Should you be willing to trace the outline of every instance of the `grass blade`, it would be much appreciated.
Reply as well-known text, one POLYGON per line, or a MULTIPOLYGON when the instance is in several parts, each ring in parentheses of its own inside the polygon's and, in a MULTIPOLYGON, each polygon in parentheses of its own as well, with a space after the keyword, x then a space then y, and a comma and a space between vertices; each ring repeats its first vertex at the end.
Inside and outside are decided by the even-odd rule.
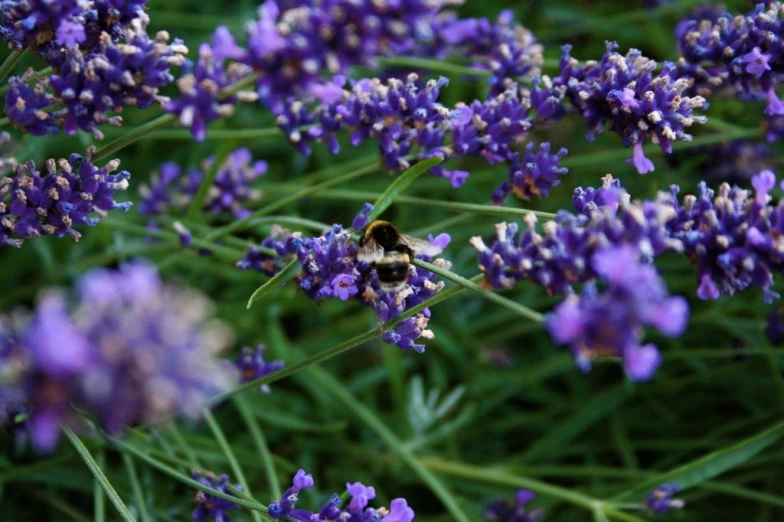
POLYGON ((686 489, 700 484, 745 462, 779 440, 784 434, 784 421, 775 425, 755 435, 727 448, 712 453, 669 471, 655 476, 624 492, 613 498, 613 501, 627 501, 642 497, 658 486, 665 483, 677 483, 681 489, 686 489))
POLYGON ((281 497, 281 487, 277 475, 271 453, 257 419, 253 415, 244 397, 239 395, 232 398, 234 403, 250 432, 259 453, 260 457, 265 473, 272 498, 277 499, 281 497))
POLYGON ((151 520, 146 504, 143 492, 135 468, 133 461, 128 455, 124 454, 123 459, 132 488, 133 494, 139 509, 139 515, 141 522, 150 522, 151 520))
POLYGON ((247 302, 246 309, 250 309, 256 301, 260 300, 265 296, 278 288, 284 283, 294 278, 299 273, 300 269, 299 261, 295 258, 278 273, 258 288, 256 289, 247 302))
POLYGON ((377 200, 373 203, 374 207, 368 216, 369 221, 375 220, 392 204, 396 197, 408 188, 413 182, 430 168, 443 162, 443 158, 434 157, 426 160, 420 161, 398 176, 392 184, 381 194, 377 200))
POLYGON ((63 431, 73 446, 85 462, 92 473, 123 519, 127 522, 137 522, 115 490, 97 462, 93 458, 89 451, 71 429, 63 426, 63 431))

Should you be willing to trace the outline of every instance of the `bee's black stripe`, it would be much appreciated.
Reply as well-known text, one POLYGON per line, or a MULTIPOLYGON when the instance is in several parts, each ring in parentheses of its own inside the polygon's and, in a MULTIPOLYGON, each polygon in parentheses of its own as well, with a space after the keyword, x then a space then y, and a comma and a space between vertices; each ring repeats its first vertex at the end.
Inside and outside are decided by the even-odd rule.
POLYGON ((398 283, 406 281, 408 277, 408 263, 396 261, 388 263, 376 263, 376 269, 379 281, 383 283, 398 283))

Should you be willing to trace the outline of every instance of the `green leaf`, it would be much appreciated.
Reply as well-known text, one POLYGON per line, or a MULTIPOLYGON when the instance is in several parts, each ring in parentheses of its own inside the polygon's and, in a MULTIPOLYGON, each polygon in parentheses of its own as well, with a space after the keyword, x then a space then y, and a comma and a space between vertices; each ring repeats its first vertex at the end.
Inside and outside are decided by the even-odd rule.
POLYGON ((264 469, 270 491, 271 497, 277 499, 281 497, 281 487, 277 475, 271 453, 257 419, 253 415, 248 405, 244 396, 238 395, 233 397, 233 401, 247 427, 256 446, 264 469))
POLYGON ((68 427, 62 427, 66 436, 87 465, 90 470, 118 511, 122 517, 127 522, 137 522, 115 490, 110 482, 103 472, 101 468, 78 437, 68 427))
POLYGON ((620 494, 611 500, 616 501, 624 501, 643 497, 658 486, 665 483, 677 483, 682 490, 698 485, 731 469, 743 463, 780 439, 784 433, 784 421, 783 421, 755 435, 727 448, 712 453, 669 471, 655 476, 620 494))
POLYGON ((271 278, 254 292, 249 299, 246 308, 250 309, 256 301, 258 301, 268 294, 280 287, 284 283, 294 278, 300 272, 300 266, 298 260, 294 259, 276 275, 271 278))
POLYGON ((562 447, 576 438, 593 424, 616 410, 630 395, 630 388, 624 383, 599 395, 587 403, 573 416, 550 428, 544 436, 529 446, 518 461, 527 462, 546 455, 550 452, 562 447))
POLYGON ((369 222, 375 220, 393 203, 394 199, 404 191, 420 176, 430 168, 443 162, 443 158, 434 157, 426 160, 420 161, 398 176, 392 184, 385 190, 373 204, 374 208, 368 215, 369 222))
POLYGON ((223 145, 205 174, 200 184, 196 194, 190 203, 187 210, 187 218, 191 220, 198 219, 202 211, 204 203, 210 189, 213 185, 217 174, 219 170, 225 163, 232 149, 234 142, 230 141, 223 145))

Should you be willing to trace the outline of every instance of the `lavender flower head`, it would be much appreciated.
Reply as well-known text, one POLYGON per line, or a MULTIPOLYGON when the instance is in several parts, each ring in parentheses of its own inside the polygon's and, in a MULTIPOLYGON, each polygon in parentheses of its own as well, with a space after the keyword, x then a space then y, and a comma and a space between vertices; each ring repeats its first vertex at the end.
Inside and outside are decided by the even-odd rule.
POLYGON ((291 249, 291 240, 295 237, 301 237, 301 233, 296 231, 293 235, 289 230, 277 225, 273 225, 270 234, 257 246, 253 246, 249 247, 245 256, 241 260, 237 262, 236 266, 243 270, 254 270, 271 277, 281 271, 294 255, 294 253, 291 249))
POLYGON ((175 413, 195 418, 212 396, 229 388, 236 380, 236 371, 218 362, 215 356, 230 338, 226 329, 218 323, 208 322, 210 304, 199 295, 163 285, 152 265, 136 262, 117 270, 94 270, 80 278, 78 295, 73 305, 67 307, 65 299, 59 294, 48 294, 41 301, 34 317, 19 333, 24 366, 20 380, 30 412, 30 426, 33 443, 38 449, 49 450, 57 443, 61 421, 79 427, 79 418, 71 406, 91 412, 102 429, 118 434, 137 422, 156 423, 167 420, 175 413))
POLYGON ((542 516, 542 509, 529 510, 526 506, 535 496, 534 492, 529 490, 521 489, 516 493, 514 505, 505 500, 498 500, 492 503, 485 511, 485 518, 487 522, 536 522, 542 516))
POLYGON ((653 266, 640 263, 637 249, 629 246, 600 250, 592 258, 593 269, 609 284, 607 289, 600 293, 593 284, 587 284, 581 295, 570 295, 547 317, 546 326, 556 344, 569 344, 578 366, 584 372, 591 370, 591 361, 596 358, 614 356, 622 358, 627 377, 635 381, 648 381, 661 363, 661 357, 654 344, 640 345, 644 326, 652 326, 665 336, 676 337, 681 335, 685 329, 688 315, 688 305, 682 297, 670 297, 663 282, 653 266))
POLYGON ((658 144, 665 153, 672 153, 672 141, 679 140, 690 141, 692 136, 685 131, 694 123, 705 123, 706 117, 694 115, 692 110, 704 107, 705 99, 699 96, 687 97, 685 91, 689 85, 689 78, 679 78, 674 64, 666 62, 661 72, 653 76, 657 63, 640 55, 640 51, 632 49, 625 56, 616 52, 617 44, 608 43, 606 52, 599 62, 587 62, 584 66, 570 56, 571 45, 564 46, 560 63, 561 75, 554 80, 555 85, 564 87, 573 107, 586 118, 589 130, 586 138, 591 142, 595 135, 603 132, 606 124, 622 138, 624 146, 634 148, 631 161, 641 175, 654 170, 653 164, 644 154, 642 147, 647 138, 658 144))
POLYGON ((126 43, 115 43, 108 33, 102 33, 98 44, 94 49, 84 52, 78 49, 67 50, 57 72, 50 77, 50 84, 55 95, 64 103, 68 110, 65 120, 65 130, 72 135, 79 129, 92 132, 100 139, 102 135, 97 127, 106 123, 119 125, 122 119, 117 116, 108 117, 105 112, 117 112, 127 106, 147 107, 156 102, 162 103, 166 100, 159 95, 159 89, 173 82, 174 78, 169 71, 170 65, 182 65, 187 49, 178 39, 170 45, 168 33, 161 31, 151 39, 140 21, 136 20, 127 31, 126 43))
POLYGON ((0 181, 0 244, 19 247, 25 239, 48 235, 62 237, 67 235, 77 240, 82 236, 74 227, 79 226, 94 226, 113 209, 127 210, 131 203, 117 203, 113 198, 115 192, 125 190, 128 186, 129 172, 123 171, 113 174, 119 168, 119 160, 110 161, 104 168, 97 167, 91 160, 95 149, 91 146, 84 157, 74 153, 68 159, 50 160, 46 162, 47 173, 42 176, 32 161, 19 165, 14 175, 3 177, 0 181))
POLYGON ((294 477, 292 486, 285 491, 279 501, 268 505, 268 514, 275 519, 291 519, 304 522, 311 521, 319 521, 330 522, 347 521, 412 522, 414 518, 414 512, 408 505, 405 499, 398 498, 391 501, 389 509, 384 507, 376 508, 368 507, 368 503, 376 497, 375 488, 364 485, 358 482, 346 484, 346 488, 351 499, 347 506, 341 509, 341 499, 336 493, 316 512, 297 508, 299 494, 302 489, 311 487, 315 484, 311 475, 300 469, 294 477))
POLYGON ((677 484, 663 484, 652 491, 649 495, 645 502, 645 506, 651 511, 656 514, 668 512, 672 509, 681 509, 686 505, 683 500, 671 498, 681 489, 677 484))
POLYGON ((530 143, 526 148, 524 156, 514 155, 509 171, 509 180, 501 184, 492 195, 493 203, 500 204, 511 191, 520 199, 527 200, 533 196, 546 197, 550 189, 560 184, 559 177, 567 173, 569 169, 558 166, 559 161, 569 152, 564 148, 560 149, 558 153, 550 155, 550 143, 543 143, 535 154, 534 151, 534 144, 530 143))
MULTIPOLYGON (((240 374, 241 382, 249 382, 275 372, 283 368, 285 364, 283 361, 265 361, 264 356, 265 345, 257 345, 255 350, 249 347, 243 347, 242 351, 236 363, 240 374)), ((268 385, 264 384, 260 388, 262 392, 269 393, 270 389, 268 385)))
MULTIPOLYGON (((253 161, 250 151, 244 147, 231 152, 224 163, 218 168, 213 184, 209 189, 204 204, 204 209, 216 215, 229 213, 239 220, 247 216, 251 213, 243 205, 248 202, 261 198, 261 192, 250 187, 253 181, 267 172, 268 164, 264 161, 253 161)), ((147 215, 157 215, 184 210, 198 191, 204 177, 213 165, 214 157, 203 161, 201 169, 190 169, 185 176, 178 165, 173 163, 166 163, 161 166, 160 173, 152 176, 150 184, 143 184, 139 191, 141 196, 140 213, 147 215)))
MULTIPOLYGON (((210 519, 216 522, 232 522, 227 512, 241 507, 228 500, 198 489, 195 498, 197 506, 191 514, 192 519, 198 521, 210 519)), ((191 478, 203 485, 219 491, 228 495, 234 495, 228 488, 229 482, 228 476, 224 474, 217 476, 212 472, 203 473, 195 468, 191 473, 191 478)), ((241 484, 232 485, 235 489, 242 490, 241 484)))
POLYGON ((32 87, 27 83, 26 74, 21 77, 12 77, 8 79, 9 89, 5 95, 6 113, 10 122, 18 129, 36 136, 58 133, 63 126, 66 110, 47 111, 55 102, 54 97, 45 90, 49 80, 40 80, 32 87))

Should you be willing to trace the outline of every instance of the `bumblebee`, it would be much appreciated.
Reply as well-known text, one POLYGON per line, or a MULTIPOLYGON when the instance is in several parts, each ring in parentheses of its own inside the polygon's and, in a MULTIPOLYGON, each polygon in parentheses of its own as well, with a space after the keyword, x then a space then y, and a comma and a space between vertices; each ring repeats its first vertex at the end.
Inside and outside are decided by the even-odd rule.
POLYGON ((428 241, 400 233, 391 223, 385 221, 377 220, 372 222, 364 229, 363 234, 359 241, 358 260, 367 263, 376 269, 381 289, 387 292, 394 292, 403 289, 408 281, 410 261, 417 255, 434 256, 440 253, 442 249, 428 241))

